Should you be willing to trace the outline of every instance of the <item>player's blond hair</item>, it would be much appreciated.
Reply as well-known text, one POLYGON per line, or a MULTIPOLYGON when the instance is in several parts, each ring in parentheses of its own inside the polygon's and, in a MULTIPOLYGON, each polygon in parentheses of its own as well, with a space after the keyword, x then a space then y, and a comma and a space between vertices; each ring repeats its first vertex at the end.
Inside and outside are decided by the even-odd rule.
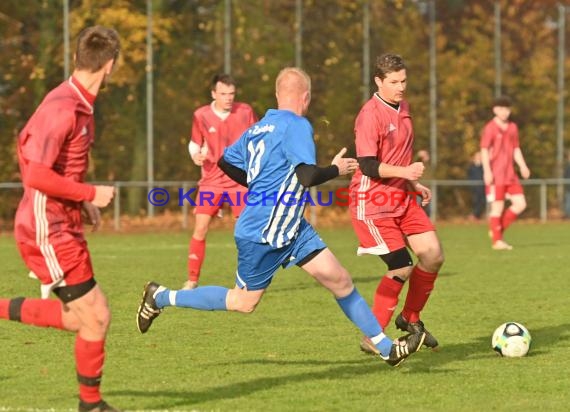
POLYGON ((286 67, 280 71, 276 79, 275 87, 277 95, 292 93, 299 94, 306 91, 311 92, 311 80, 308 74, 303 69, 296 67, 286 67))

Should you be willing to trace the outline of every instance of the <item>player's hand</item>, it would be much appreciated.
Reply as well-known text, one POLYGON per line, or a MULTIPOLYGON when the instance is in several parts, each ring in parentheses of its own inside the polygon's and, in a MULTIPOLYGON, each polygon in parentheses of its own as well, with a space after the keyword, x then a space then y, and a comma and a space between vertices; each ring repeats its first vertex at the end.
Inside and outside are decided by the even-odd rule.
POLYGON ((192 158, 193 162, 198 166, 202 166, 207 157, 205 154, 199 153, 197 153, 192 156, 192 158))
POLYGON ((82 201, 82 219, 85 223, 93 225, 92 230, 93 232, 97 230, 100 226, 101 222, 101 216, 99 208, 92 203, 87 201, 82 201))
POLYGON ((526 165, 525 167, 521 167, 520 170, 521 175, 525 180, 529 178, 531 174, 530 170, 526 165))
POLYGON ((422 175, 424 171, 425 167, 423 163, 421 162, 414 162, 408 166, 404 167, 404 172, 402 177, 408 180, 413 181, 418 180, 422 175))
POLYGON ((346 175, 355 171, 358 167, 358 163, 356 159, 352 158, 344 158, 343 156, 346 154, 347 150, 346 148, 342 148, 336 156, 332 160, 331 164, 337 166, 339 170, 339 175, 346 175))
POLYGON ((429 204, 432 198, 432 193, 430 189, 422 184, 418 182, 414 182, 412 186, 413 186, 413 189, 416 194, 421 195, 422 199, 421 206, 425 206, 429 204))
POLYGON ((492 172, 488 171, 489 172, 484 171, 484 175, 483 177, 485 185, 489 186, 492 185, 494 178, 492 172))
POLYGON ((95 185, 95 196, 91 203, 98 208, 102 208, 107 206, 111 201, 114 195, 114 186, 109 186, 95 185))

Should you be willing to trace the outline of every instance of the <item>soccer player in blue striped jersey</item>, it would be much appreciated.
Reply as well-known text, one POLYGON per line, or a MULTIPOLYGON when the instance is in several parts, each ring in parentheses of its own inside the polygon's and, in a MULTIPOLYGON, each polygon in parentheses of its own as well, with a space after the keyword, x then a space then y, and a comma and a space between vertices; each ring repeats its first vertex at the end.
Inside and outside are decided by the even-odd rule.
POLYGON ((239 183, 248 187, 246 205, 235 227, 235 238, 238 254, 235 288, 231 289, 217 286, 202 286, 192 290, 171 290, 154 282, 146 283, 137 314, 137 325, 140 333, 146 333, 154 320, 165 307, 172 306, 205 310, 235 311, 249 313, 254 311, 280 266, 286 268, 297 264, 332 293, 343 312, 373 343, 378 355, 392 366, 397 366, 409 355, 419 350, 425 338, 425 333, 409 334, 394 341, 386 336, 367 304, 353 284, 351 277, 303 216, 305 204, 303 200, 309 187, 352 172, 357 168, 357 160, 343 157, 346 152, 344 148, 334 157, 330 166, 317 167, 312 126, 305 117, 311 98, 311 80, 302 69, 291 67, 282 70, 276 78, 276 95, 279 109, 270 109, 260 121, 249 128, 236 143, 226 149, 218 164, 223 171, 239 183))

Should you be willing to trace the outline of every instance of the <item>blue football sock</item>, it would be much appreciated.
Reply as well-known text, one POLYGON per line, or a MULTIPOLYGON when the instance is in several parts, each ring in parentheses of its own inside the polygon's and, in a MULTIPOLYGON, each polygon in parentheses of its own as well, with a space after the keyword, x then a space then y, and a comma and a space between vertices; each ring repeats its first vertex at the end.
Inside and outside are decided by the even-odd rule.
POLYGON ((342 298, 337 298, 337 302, 347 317, 368 337, 372 339, 383 356, 388 356, 390 352, 392 344, 392 340, 383 334, 383 330, 366 302, 359 293, 355 287, 350 294, 342 298))
POLYGON ((156 304, 160 309, 167 306, 186 307, 200 310, 219 311, 223 311, 227 310, 226 303, 226 297, 229 289, 217 286, 205 286, 190 290, 182 290, 174 291, 167 289, 158 293, 155 298, 156 304))

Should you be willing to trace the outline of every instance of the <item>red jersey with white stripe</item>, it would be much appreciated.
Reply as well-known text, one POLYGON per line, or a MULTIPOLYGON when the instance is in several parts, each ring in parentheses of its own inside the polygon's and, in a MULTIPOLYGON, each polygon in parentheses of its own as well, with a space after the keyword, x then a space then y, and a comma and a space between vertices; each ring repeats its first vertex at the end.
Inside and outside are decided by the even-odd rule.
MULTIPOLYGON (((355 121, 356 151, 358 157, 375 157, 379 162, 397 166, 408 166, 412 163, 414 137, 412 123, 407 101, 401 101, 398 110, 389 105, 375 94, 361 109, 355 121)), ((353 176, 350 186, 350 208, 353 218, 360 220, 373 219, 384 217, 397 217, 403 215, 410 200, 407 192, 408 188, 406 179, 396 178, 371 178, 365 175, 358 169, 353 176)))
POLYGON ((199 108, 194 112, 191 136, 191 141, 202 147, 207 146, 207 157, 202 166, 201 171, 202 176, 198 184, 201 191, 208 191, 216 193, 225 192, 232 193, 245 189, 230 178, 217 166, 217 162, 223 154, 224 149, 239 139, 244 131, 257 121, 256 117, 251 106, 245 103, 234 102, 230 114, 224 119, 220 118, 213 110, 210 104, 199 108))
POLYGON ((490 164, 493 175, 493 185, 507 185, 519 183, 519 179, 516 173, 513 165, 514 155, 514 150, 519 147, 519 135, 517 125, 513 122, 508 122, 506 128, 502 128, 495 120, 491 120, 485 126, 482 133, 480 145, 481 149, 487 149, 489 153, 490 164))
POLYGON ((24 193, 17 210, 15 221, 15 235, 17 242, 42 247, 82 239, 83 230, 81 220, 81 202, 54 197, 28 186, 25 179, 32 162, 46 166, 65 178, 78 182, 83 182, 88 166, 88 154, 94 138, 93 106, 88 99, 88 93, 71 77, 51 91, 44 99, 19 135, 17 144, 18 160, 24 188, 24 193))

